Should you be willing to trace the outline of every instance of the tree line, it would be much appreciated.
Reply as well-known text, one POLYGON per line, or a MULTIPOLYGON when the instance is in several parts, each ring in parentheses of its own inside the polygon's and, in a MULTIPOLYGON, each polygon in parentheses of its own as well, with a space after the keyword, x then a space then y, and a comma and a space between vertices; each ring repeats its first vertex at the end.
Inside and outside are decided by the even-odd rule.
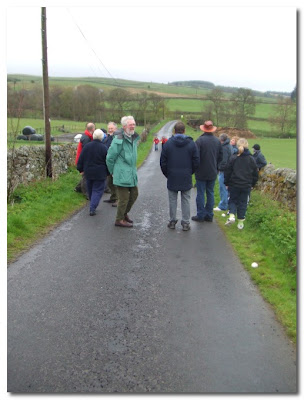
MULTIPOLYGON (((129 90, 118 88, 106 92, 88 84, 72 87, 50 86, 50 113, 53 119, 64 119, 76 121, 85 121, 92 120, 96 122, 100 122, 112 120, 119 121, 122 115, 129 114, 133 115, 138 124, 145 126, 155 123, 162 119, 169 118, 179 118, 179 114, 185 114, 182 110, 168 111, 165 98, 157 94, 148 92, 133 93, 129 90)), ((197 117, 207 120, 212 120, 216 126, 228 126, 240 129, 247 129, 249 118, 255 118, 256 106, 256 98, 252 89, 240 88, 228 98, 220 87, 216 87, 209 91, 208 99, 200 100, 202 104, 202 113, 197 113, 197 117)), ((7 97, 7 109, 8 117, 20 117, 43 118, 43 100, 42 87, 35 86, 31 89, 23 89, 17 90, 8 84, 7 97)), ((288 136, 290 131, 295 129, 296 125, 296 87, 290 97, 278 95, 274 113, 268 117, 268 121, 281 137, 288 136)))
MULTIPOLYGON (((106 121, 110 120, 119 121, 122 115, 129 113, 133 115, 138 124, 143 125, 152 124, 164 118, 166 108, 164 99, 157 94, 145 92, 134 94, 127 90, 119 88, 110 91, 106 93, 102 90, 90 85, 86 84, 73 87, 68 87, 54 86, 50 87, 50 113, 53 119, 64 119, 76 121, 83 121, 92 120, 98 122, 106 121)), ((35 86, 32 90, 26 89, 16 90, 8 85, 7 96, 7 113, 8 117, 20 117, 43 118, 43 100, 42 87, 35 86)))

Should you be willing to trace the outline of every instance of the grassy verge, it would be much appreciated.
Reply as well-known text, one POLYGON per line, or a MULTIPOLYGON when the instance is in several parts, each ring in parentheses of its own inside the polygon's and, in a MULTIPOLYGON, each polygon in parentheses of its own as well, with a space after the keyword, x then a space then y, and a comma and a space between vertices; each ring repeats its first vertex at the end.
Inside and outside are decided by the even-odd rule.
MULTIPOLYGON (((296 343, 297 313, 296 307, 297 301, 297 289, 296 252, 297 248, 296 215, 261 193, 254 190, 251 195, 251 199, 247 212, 244 229, 240 231, 236 224, 229 226, 225 226, 226 218, 222 217, 222 213, 216 211, 215 218, 227 237, 240 260, 258 287, 262 296, 273 308, 277 318, 285 328, 287 334, 292 341, 296 343), (259 263, 257 268, 251 268, 252 261, 259 263)), ((219 202, 218 183, 215 188, 215 205, 219 202)))
POLYGON ((7 205, 7 255, 8 261, 12 261, 23 251, 28 248, 37 240, 43 237, 49 230, 81 208, 87 202, 82 194, 73 191, 80 178, 79 172, 75 168, 71 168, 68 172, 55 181, 49 180, 34 182, 27 186, 20 185, 13 194, 16 200, 13 205, 7 205))

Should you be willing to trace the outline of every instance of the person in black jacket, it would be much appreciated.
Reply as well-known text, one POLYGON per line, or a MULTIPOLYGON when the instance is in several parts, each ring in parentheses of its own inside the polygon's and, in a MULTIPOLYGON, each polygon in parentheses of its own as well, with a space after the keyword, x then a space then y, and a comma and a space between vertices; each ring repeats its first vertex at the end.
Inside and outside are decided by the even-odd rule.
POLYGON ((218 175, 219 189, 220 197, 220 201, 218 205, 214 210, 215 211, 223 211, 228 209, 228 191, 224 183, 224 171, 232 154, 233 154, 233 149, 230 143, 230 139, 229 139, 227 134, 226 133, 222 133, 219 137, 220 141, 222 145, 223 153, 223 158, 218 167, 219 172, 218 175))
POLYGON ((86 179, 89 199, 90 199, 90 216, 96 215, 96 210, 104 191, 106 179, 109 173, 106 164, 107 147, 102 142, 106 134, 101 129, 96 129, 93 134, 93 141, 86 144, 79 157, 77 164, 77 168, 80 173, 84 173, 86 179))
POLYGON ((213 219, 214 195, 214 187, 218 171, 218 166, 222 160, 223 156, 223 152, 221 144, 218 138, 213 135, 217 128, 214 126, 212 121, 205 121, 204 125, 200 125, 200 129, 204 132, 195 142, 199 151, 200 163, 198 170, 195 172, 197 192, 196 202, 197 208, 197 215, 193 216, 192 220, 199 222, 207 221, 211 223, 213 219), (206 193, 207 200, 205 204, 205 194, 206 193))
POLYGON ((237 213, 238 223, 238 228, 243 229, 244 225, 244 221, 247 209, 248 197, 250 194, 251 188, 255 185, 258 180, 258 171, 253 157, 248 149, 248 143, 246 139, 240 138, 237 143, 238 150, 238 154, 231 156, 228 164, 224 172, 224 179, 225 185, 229 187, 230 196, 229 199, 229 209, 230 213, 225 225, 229 225, 235 222, 235 216, 237 213))
POLYGON ((169 198, 169 212, 170 218, 168 226, 169 228, 174 229, 177 222, 176 216, 177 208, 177 202, 178 192, 181 192, 181 203, 182 217, 181 224, 184 231, 188 231, 190 228, 190 203, 192 183, 192 175, 199 166, 199 157, 198 150, 192 138, 185 135, 185 125, 181 122, 176 122, 174 129, 175 134, 167 141, 165 147, 163 145, 160 160, 160 166, 163 173, 167 179, 167 186, 169 198))
POLYGON ((268 164, 263 154, 261 153, 260 146, 259 144, 255 144, 253 147, 253 157, 256 163, 257 167, 259 171, 268 164))

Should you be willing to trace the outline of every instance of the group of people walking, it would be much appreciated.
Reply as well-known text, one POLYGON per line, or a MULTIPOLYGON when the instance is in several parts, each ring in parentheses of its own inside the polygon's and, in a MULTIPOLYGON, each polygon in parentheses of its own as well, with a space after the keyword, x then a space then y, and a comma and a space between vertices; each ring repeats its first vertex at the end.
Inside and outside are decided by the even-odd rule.
MULTIPOLYGON (((267 164, 258 144, 254 146, 254 156, 249 152, 247 139, 229 138, 224 132, 217 138, 214 134, 217 128, 213 125, 212 121, 207 121, 199 127, 203 133, 194 143, 192 138, 186 135, 184 122, 175 123, 173 136, 163 141, 160 159, 160 169, 167 179, 167 185, 169 200, 169 220, 168 227, 174 230, 177 222, 177 210, 178 192, 181 192, 182 229, 187 232, 190 228, 190 219, 197 222, 213 222, 214 211, 225 210, 229 216, 226 225, 232 224, 238 216, 238 228, 243 229, 247 205, 251 189, 256 183, 258 179, 258 169, 267 164), (195 173, 197 194, 196 199, 196 215, 191 217, 190 208, 191 190, 193 186, 192 177, 195 173), (218 175, 220 194, 220 204, 214 208, 214 187, 218 175)), ((96 128, 92 122, 88 123, 85 132, 82 136, 78 145, 76 157, 77 168, 82 175, 82 179, 78 187, 86 187, 87 195, 90 201, 90 217, 94 215, 107 185, 111 195, 109 199, 104 201, 117 208, 115 226, 129 228, 134 225, 129 213, 138 196, 137 159, 137 148, 139 136, 135 131, 136 124, 133 116, 124 116, 121 120, 121 128, 117 130, 117 125, 113 122, 109 122, 107 131, 96 128)), ((155 150, 158 150, 159 139, 155 137, 154 142, 155 150)))
POLYGON ((166 136, 162 136, 162 137, 160 140, 157 135, 153 140, 154 146, 154 150, 157 151, 158 151, 158 146, 160 142, 162 146, 167 142, 168 138, 166 136))

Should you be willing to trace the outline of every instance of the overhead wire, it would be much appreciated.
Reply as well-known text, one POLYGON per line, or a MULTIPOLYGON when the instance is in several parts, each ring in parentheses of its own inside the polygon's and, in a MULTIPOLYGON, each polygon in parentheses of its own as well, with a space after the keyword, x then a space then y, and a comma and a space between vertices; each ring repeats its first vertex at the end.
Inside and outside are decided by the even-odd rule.
POLYGON ((82 30, 77 22, 68 8, 67 9, 68 13, 69 13, 73 20, 73 21, 81 34, 83 37, 86 43, 89 47, 97 59, 110 76, 115 82, 118 86, 121 86, 117 80, 111 73, 102 61, 92 46, 89 41, 84 34, 82 30))

